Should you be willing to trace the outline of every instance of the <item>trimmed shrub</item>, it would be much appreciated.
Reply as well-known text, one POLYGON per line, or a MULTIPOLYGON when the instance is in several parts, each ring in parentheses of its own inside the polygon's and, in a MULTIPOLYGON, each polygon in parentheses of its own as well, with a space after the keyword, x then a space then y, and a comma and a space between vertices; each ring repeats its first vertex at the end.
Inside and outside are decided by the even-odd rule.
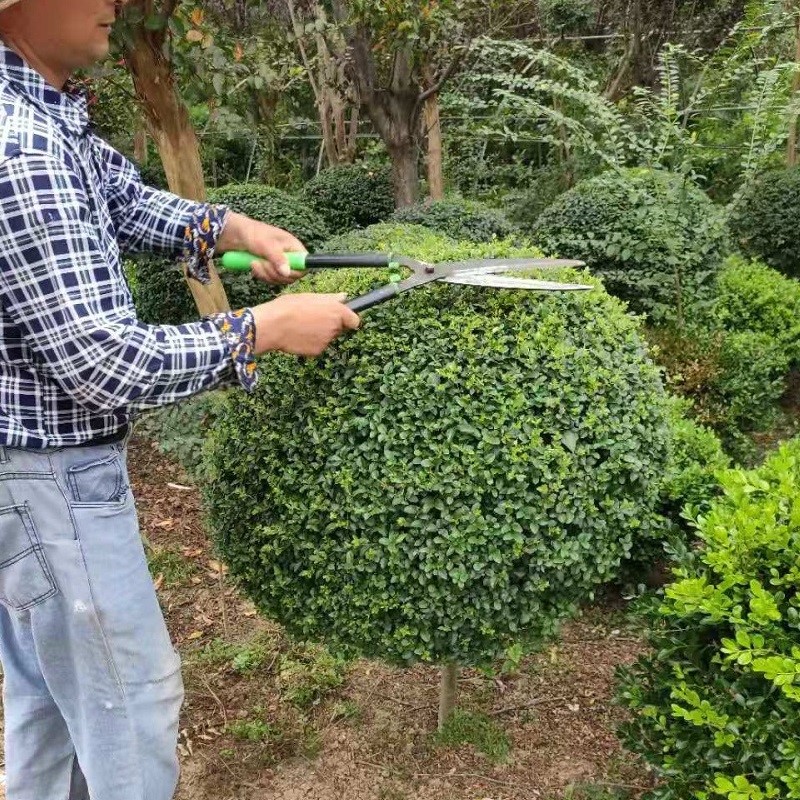
POLYGON ((325 170, 306 184, 302 191, 302 199, 325 220, 330 230, 334 234, 365 227, 389 218, 396 208, 390 168, 371 169, 358 165, 348 165, 325 170))
MULTIPOLYGON (((552 633, 558 621, 598 586, 614 578, 637 540, 652 535, 667 451, 665 398, 657 369, 648 361, 634 319, 604 291, 544 295, 439 284, 417 290, 367 312, 362 329, 340 340, 315 361, 276 356, 263 359, 258 390, 224 403, 209 441, 206 463, 210 478, 204 491, 214 538, 234 577, 264 614, 278 620, 296 637, 324 640, 337 649, 397 661, 487 663, 515 643, 528 643, 552 633)), ((454 243, 423 228, 378 227, 342 240, 348 250, 387 249, 427 260, 538 254, 535 250, 514 250, 506 241, 482 245, 454 243)), ((313 290, 362 293, 388 277, 368 270, 328 270, 308 277, 313 290)))
POLYGON ((620 670, 620 698, 634 716, 621 730, 627 747, 654 765, 663 783, 646 797, 650 800, 685 798, 744 800, 775 798, 797 800, 800 796, 800 601, 797 593, 800 540, 800 441, 794 441, 769 458, 763 467, 752 472, 729 471, 723 479, 724 497, 696 521, 703 548, 687 555, 687 561, 675 574, 676 582, 666 589, 664 601, 651 610, 650 652, 629 669, 620 670))
POLYGON ((752 183, 731 216, 730 227, 735 240, 746 254, 763 260, 770 266, 789 276, 800 277, 800 233, 797 222, 800 217, 800 167, 767 172, 752 183))
POLYGON ((518 231, 502 213, 479 202, 452 197, 440 201, 421 203, 414 206, 397 210, 392 217, 392 221, 404 224, 418 224, 457 239, 478 242, 490 242, 494 239, 501 239, 513 237, 518 231))
POLYGON ((716 320, 725 329, 731 331, 747 330, 770 336, 784 347, 788 358, 793 363, 800 361, 800 281, 789 278, 757 261, 749 262, 737 256, 729 258, 718 277, 717 285, 716 320))
POLYGON ((602 277, 610 292, 627 301, 635 311, 646 313, 656 322, 674 318, 678 309, 687 307, 709 287, 722 259, 726 245, 725 225, 721 213, 700 189, 680 175, 652 170, 632 169, 619 172, 608 172, 583 182, 564 194, 540 215, 533 228, 534 239, 545 251, 565 257, 585 260, 593 273, 602 277))
POLYGON ((323 216, 310 209, 300 197, 270 186, 251 184, 232 184, 209 190, 209 201, 227 205, 233 210, 274 226, 287 230, 303 242, 310 251, 316 250, 331 235, 323 216))

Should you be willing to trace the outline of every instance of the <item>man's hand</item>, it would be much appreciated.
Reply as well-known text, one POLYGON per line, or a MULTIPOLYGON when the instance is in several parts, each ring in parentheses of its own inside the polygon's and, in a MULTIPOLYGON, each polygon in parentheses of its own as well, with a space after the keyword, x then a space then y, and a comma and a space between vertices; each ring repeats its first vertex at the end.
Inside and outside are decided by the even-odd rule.
POLYGON ((305 246, 291 234, 284 230, 252 219, 243 215, 231 212, 217 244, 217 250, 221 253, 232 250, 246 251, 262 258, 253 264, 252 270, 254 277, 268 283, 280 285, 290 285, 304 275, 301 271, 291 271, 284 253, 288 252, 306 252, 305 246))
POLYGON ((311 357, 320 355, 335 338, 345 331, 357 329, 360 324, 360 317, 343 304, 346 294, 294 294, 282 296, 273 301, 252 308, 256 326, 256 355, 271 351, 311 357))

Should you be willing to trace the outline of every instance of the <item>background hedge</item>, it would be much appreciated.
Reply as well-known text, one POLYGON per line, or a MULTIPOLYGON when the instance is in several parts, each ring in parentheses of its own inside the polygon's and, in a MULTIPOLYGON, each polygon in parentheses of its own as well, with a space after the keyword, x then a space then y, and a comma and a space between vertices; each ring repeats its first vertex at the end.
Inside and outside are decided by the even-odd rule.
POLYGON ((764 260, 767 264, 790 276, 800 277, 800 233, 797 222, 800 217, 800 167, 789 169, 773 170, 761 176, 748 187, 731 217, 731 233, 745 253, 764 260))
POLYGON ((561 196, 539 216, 532 230, 535 240, 546 252, 586 261, 591 271, 603 278, 609 291, 628 302, 634 310, 646 313, 656 322, 674 318, 680 305, 684 311, 702 294, 701 289, 709 288, 725 254, 727 238, 721 213, 701 190, 682 176, 661 171, 631 169, 618 172, 608 172, 583 182, 561 196))

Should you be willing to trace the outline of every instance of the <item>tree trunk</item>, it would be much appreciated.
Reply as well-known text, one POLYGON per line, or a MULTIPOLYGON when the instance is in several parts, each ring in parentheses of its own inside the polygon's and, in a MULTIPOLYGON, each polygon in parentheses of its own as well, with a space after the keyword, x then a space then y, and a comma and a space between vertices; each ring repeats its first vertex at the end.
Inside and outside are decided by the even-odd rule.
MULTIPOLYGON (((787 150, 787 165, 791 168, 797 166, 798 160, 797 156, 798 144, 798 114, 793 112, 790 122, 787 150)), ((791 102, 796 101, 800 95, 800 3, 798 3, 798 8, 794 11, 797 15, 795 46, 795 63, 796 70, 793 79, 791 102)))
MULTIPOLYGON (((198 141, 186 108, 175 90, 171 65, 163 53, 163 31, 151 31, 142 27, 136 31, 133 42, 127 49, 126 60, 131 71, 135 89, 143 107, 148 128, 160 153, 170 190, 181 197, 202 202, 207 198, 198 141)), ((230 309, 224 288, 215 269, 211 266, 211 283, 206 286, 186 277, 201 316, 230 309)))
POLYGON ((133 148, 134 158, 139 165, 146 166, 148 163, 148 147, 147 130, 143 127, 138 125, 134 133, 133 148))
POLYGON ((427 139, 427 158, 428 190, 430 198, 434 201, 444 199, 443 153, 440 109, 438 92, 426 99, 424 116, 427 139))
POLYGON ((441 671, 440 694, 438 718, 438 729, 441 731, 455 708, 455 702, 459 669, 457 664, 451 663, 442 667, 441 671))
POLYGON ((417 160, 417 149, 416 144, 410 136, 403 136, 399 141, 395 140, 387 143, 388 148, 392 163, 392 170, 396 205, 398 209, 414 205, 419 199, 419 176, 417 160))

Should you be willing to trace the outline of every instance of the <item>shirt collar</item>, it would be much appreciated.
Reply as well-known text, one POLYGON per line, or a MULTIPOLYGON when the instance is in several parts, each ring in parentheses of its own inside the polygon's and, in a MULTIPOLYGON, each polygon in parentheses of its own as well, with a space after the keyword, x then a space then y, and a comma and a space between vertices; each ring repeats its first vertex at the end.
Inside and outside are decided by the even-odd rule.
POLYGON ((71 83, 66 84, 64 91, 59 91, 54 88, 17 53, 0 41, 0 79, 5 78, 18 92, 71 133, 83 135, 89 127, 88 105, 86 95, 71 83))

